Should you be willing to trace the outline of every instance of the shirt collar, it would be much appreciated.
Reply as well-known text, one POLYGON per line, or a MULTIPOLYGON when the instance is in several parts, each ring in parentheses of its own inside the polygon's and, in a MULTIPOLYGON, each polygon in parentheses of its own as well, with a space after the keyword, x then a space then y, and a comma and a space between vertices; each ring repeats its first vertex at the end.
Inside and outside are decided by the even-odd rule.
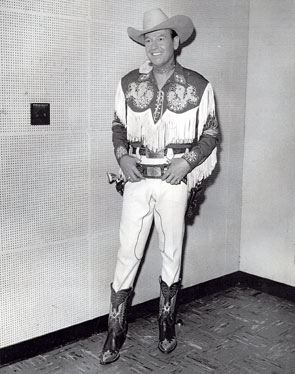
MULTIPOLYGON (((155 80, 153 72, 153 67, 150 62, 151 61, 146 61, 140 66, 139 70, 140 76, 140 80, 149 80, 154 82, 155 80)), ((174 83, 183 84, 183 86, 186 82, 184 75, 184 70, 182 66, 177 62, 176 63, 175 68, 173 73, 166 83, 174 83)))

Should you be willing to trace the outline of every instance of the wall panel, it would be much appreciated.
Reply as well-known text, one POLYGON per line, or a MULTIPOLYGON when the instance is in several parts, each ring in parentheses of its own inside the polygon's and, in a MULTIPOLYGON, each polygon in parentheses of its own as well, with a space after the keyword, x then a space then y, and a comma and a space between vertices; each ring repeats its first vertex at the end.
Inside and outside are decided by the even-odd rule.
POLYGON ((1 122, 0 132, 38 132, 40 128, 30 125, 30 102, 49 102, 51 106, 51 126, 42 126, 42 131, 64 131, 72 129, 86 129, 88 122, 88 29, 86 20, 72 19, 63 19, 52 16, 35 13, 20 13, 13 11, 3 11, 0 7, 1 47, 2 83, 0 91, 2 97, 1 122))
POLYGON ((295 183, 294 160, 295 138, 294 122, 295 112, 294 102, 295 94, 295 3, 291 1, 279 2, 273 1, 251 1, 250 14, 248 76, 244 166, 241 253, 241 269, 246 272, 277 281, 295 286, 295 220, 294 216, 295 196, 295 183))
POLYGON ((1 290, 0 307, 1 323, 0 332, 0 348, 79 323, 89 318, 89 288, 87 272, 88 266, 88 242, 84 239, 79 240, 72 240, 36 248, 25 248, 21 250, 5 252, 1 254, 0 269, 1 290))
POLYGON ((28 135, 2 136, 0 149, 1 157, 1 204, 0 219, 2 231, 2 250, 8 250, 39 245, 86 235, 88 231, 87 168, 87 138, 83 135, 36 134, 28 135))

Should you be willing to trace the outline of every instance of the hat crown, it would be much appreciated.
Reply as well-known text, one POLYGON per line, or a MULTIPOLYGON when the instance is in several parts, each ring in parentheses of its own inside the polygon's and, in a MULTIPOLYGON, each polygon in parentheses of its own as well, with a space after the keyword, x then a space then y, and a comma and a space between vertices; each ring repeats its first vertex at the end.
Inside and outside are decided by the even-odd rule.
POLYGON ((168 16, 159 8, 155 9, 153 9, 148 11, 144 13, 143 22, 143 30, 147 30, 152 28, 158 25, 163 22, 168 20, 168 16))

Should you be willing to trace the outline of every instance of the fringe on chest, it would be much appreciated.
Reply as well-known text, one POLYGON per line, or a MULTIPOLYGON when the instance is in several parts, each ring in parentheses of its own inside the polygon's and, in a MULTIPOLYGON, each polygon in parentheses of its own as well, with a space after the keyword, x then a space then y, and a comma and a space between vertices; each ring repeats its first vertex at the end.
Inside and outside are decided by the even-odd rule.
POLYGON ((196 135, 196 119, 198 107, 197 107, 183 113, 176 113, 166 110, 157 123, 154 123, 151 111, 149 109, 143 112, 135 112, 128 108, 127 113, 127 119, 126 123, 128 140, 135 142, 139 141, 143 143, 143 145, 154 151, 158 151, 164 148, 169 144, 191 143, 194 139, 196 135))

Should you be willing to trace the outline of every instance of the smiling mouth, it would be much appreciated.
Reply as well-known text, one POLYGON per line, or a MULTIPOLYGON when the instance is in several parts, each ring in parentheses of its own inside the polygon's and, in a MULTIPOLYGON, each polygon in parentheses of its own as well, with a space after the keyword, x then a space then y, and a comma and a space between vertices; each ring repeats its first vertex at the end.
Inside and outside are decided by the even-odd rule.
POLYGON ((160 52, 156 52, 151 54, 153 55, 151 56, 158 56, 162 54, 160 52))

